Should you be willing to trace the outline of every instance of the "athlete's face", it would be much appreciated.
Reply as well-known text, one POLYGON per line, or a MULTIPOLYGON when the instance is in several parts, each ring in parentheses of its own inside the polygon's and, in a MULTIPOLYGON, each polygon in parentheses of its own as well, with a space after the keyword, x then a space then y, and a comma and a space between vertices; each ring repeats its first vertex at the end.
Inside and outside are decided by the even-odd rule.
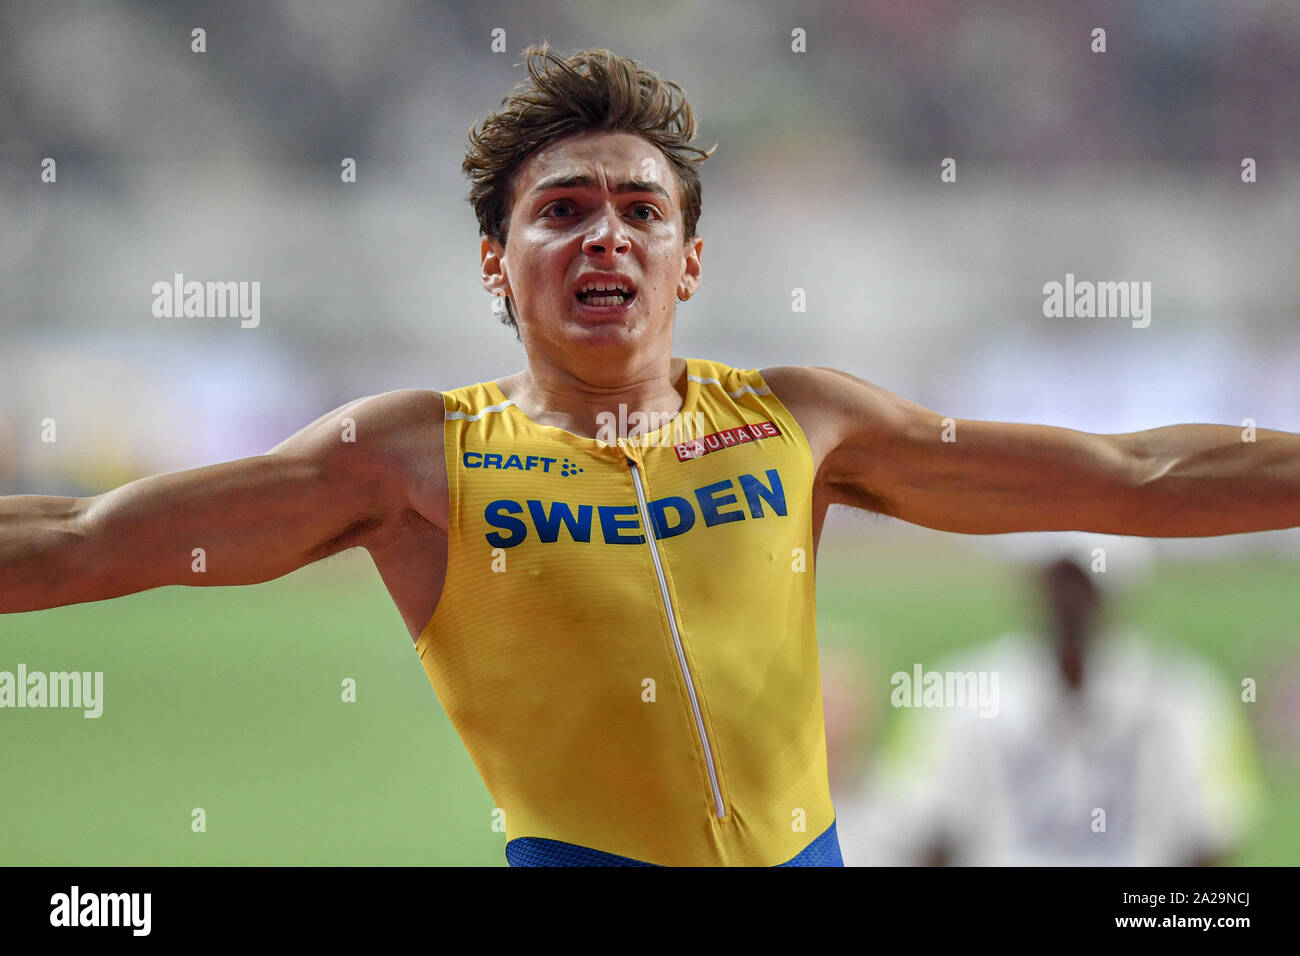
POLYGON ((505 247, 492 240, 482 241, 483 283, 491 292, 510 296, 524 344, 532 354, 535 346, 563 352, 577 345, 644 346, 669 352, 676 301, 688 299, 699 288, 702 239, 686 241, 677 180, 661 150, 639 136, 622 132, 584 132, 561 139, 529 156, 516 175, 505 247), (622 300, 600 298, 581 292, 594 272, 620 276, 628 294, 622 300))

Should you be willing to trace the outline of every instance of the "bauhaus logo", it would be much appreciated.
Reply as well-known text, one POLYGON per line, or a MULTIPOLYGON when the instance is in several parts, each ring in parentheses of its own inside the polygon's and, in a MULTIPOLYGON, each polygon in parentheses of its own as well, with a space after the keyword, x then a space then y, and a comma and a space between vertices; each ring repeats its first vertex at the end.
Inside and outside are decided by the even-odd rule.
POLYGON ((780 435, 780 431, 772 421, 765 421, 737 426, 674 445, 678 460, 687 461, 725 448, 780 435))
MULTIPOLYGON (((572 542, 590 543, 595 524, 605 544, 643 544, 645 540, 638 504, 602 505, 533 499, 522 501, 504 498, 489 502, 484 511, 485 524, 496 529, 484 535, 491 548, 515 548, 534 534, 541 543, 556 543, 563 536, 572 542)), ((770 468, 762 478, 748 473, 693 489, 689 496, 670 495, 647 502, 657 540, 690 532, 699 523, 706 527, 768 516, 768 512, 783 517, 787 515, 786 497, 777 468, 770 468)))

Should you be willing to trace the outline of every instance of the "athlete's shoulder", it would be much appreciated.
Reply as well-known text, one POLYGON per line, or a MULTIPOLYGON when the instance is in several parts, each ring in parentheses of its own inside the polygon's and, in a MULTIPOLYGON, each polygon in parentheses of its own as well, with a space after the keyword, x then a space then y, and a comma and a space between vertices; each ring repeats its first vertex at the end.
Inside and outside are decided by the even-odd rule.
POLYGON ((441 424, 444 407, 444 392, 428 389, 406 388, 379 393, 361 398, 345 406, 341 410, 348 410, 354 417, 359 415, 372 425, 386 432, 398 431, 428 424, 432 419, 435 424, 441 424))
POLYGON ((408 507, 438 528, 447 527, 447 479, 444 455, 445 392, 431 389, 405 388, 368 396, 353 403, 345 416, 355 422, 355 441, 369 441, 373 447, 372 460, 399 481, 408 507))
POLYGON ((449 419, 469 418, 474 421, 482 412, 499 410, 503 407, 502 403, 513 404, 507 396, 516 392, 516 386, 523 374, 519 372, 511 375, 502 376, 490 381, 481 381, 444 390, 440 393, 449 419))
POLYGON ((442 447, 445 416, 444 392, 430 389, 405 388, 372 395, 358 400, 340 410, 339 417, 351 420, 356 442, 371 441, 378 452, 394 464, 416 463, 422 465, 430 454, 438 454, 442 447))
POLYGON ((846 426, 861 427, 867 419, 885 421, 902 406, 920 408, 863 379, 842 370, 821 366, 777 366, 760 370, 761 378, 797 416, 801 409, 805 415, 815 415, 822 420, 846 426))
POLYGON ((767 395, 769 391, 764 382, 758 369, 734 366, 722 361, 694 357, 687 360, 687 371, 700 385, 712 385, 720 388, 733 398, 737 398, 743 394, 767 395))
POLYGON ((806 396, 823 396, 842 382, 843 373, 833 369, 819 366, 800 366, 784 365, 761 368, 756 371, 765 383, 784 400, 788 397, 796 401, 806 396))
POLYGON ((342 486, 360 489, 389 503, 390 511, 416 510, 436 524, 446 507, 440 504, 445 495, 445 468, 442 464, 442 434, 443 412, 440 392, 423 389, 403 389, 357 398, 331 410, 269 450, 266 455, 297 459, 316 467, 342 486))
POLYGON ((418 431, 431 424, 442 425, 442 393, 421 389, 402 389, 353 399, 325 414, 268 452, 300 454, 310 449, 320 452, 332 449, 337 453, 332 457, 356 461, 367 457, 366 453, 385 449, 390 438, 418 431))
POLYGON ((757 378, 796 421, 804 432, 818 467, 826 454, 836 447, 844 433, 844 397, 846 373, 820 366, 787 366, 766 367, 755 371, 757 378))

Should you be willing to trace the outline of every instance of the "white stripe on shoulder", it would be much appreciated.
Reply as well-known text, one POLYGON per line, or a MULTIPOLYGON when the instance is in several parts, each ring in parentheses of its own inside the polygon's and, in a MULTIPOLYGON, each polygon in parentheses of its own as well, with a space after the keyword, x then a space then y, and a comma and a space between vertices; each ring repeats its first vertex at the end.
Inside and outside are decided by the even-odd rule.
POLYGON ((454 411, 446 412, 445 416, 447 420, 457 420, 476 421, 482 418, 486 414, 492 412, 499 412, 514 404, 513 400, 508 400, 503 403, 483 408, 479 413, 472 415, 462 411, 454 411))
MULTIPOLYGON (((771 394, 770 388, 765 385, 758 389, 754 389, 751 385, 745 384, 738 389, 727 393, 731 398, 737 398, 741 395, 746 393, 761 396, 771 394)), ((701 384, 709 384, 722 386, 721 382, 714 378, 699 377, 688 373, 688 378, 701 384)))

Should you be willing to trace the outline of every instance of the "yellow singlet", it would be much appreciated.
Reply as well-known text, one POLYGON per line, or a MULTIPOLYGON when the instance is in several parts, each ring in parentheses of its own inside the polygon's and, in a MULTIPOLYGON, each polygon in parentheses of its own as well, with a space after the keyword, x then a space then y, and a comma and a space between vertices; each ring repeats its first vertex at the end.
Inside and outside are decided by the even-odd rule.
POLYGON ((534 423, 492 381, 445 391, 445 451, 450 497, 447 570, 441 601, 415 646, 432 684, 505 819, 507 860, 515 865, 841 865, 829 789, 815 622, 812 454, 802 429, 754 369, 740 370, 708 360, 687 359, 688 386, 683 408, 670 422, 611 420, 596 439, 534 423))

